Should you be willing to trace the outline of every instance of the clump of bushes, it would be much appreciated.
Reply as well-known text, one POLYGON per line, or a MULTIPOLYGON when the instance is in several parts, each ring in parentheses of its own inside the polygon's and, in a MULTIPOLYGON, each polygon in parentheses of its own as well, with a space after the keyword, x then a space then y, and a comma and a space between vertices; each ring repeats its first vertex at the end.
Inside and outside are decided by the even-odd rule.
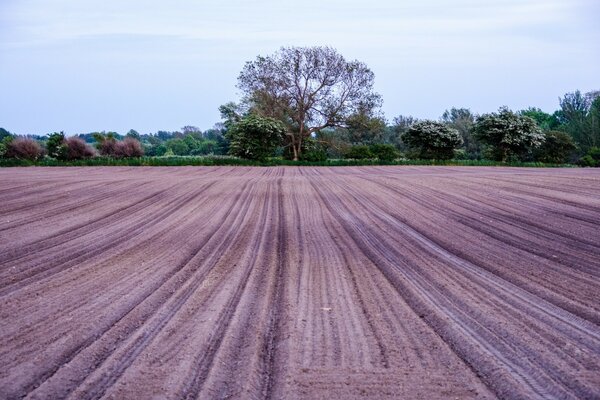
POLYGON ((98 134, 94 136, 97 142, 96 147, 101 155, 116 158, 121 158, 140 157, 144 155, 144 151, 141 144, 138 140, 131 137, 127 137, 121 141, 117 140, 115 136, 110 134, 106 135, 98 134))
POLYGON ((400 155, 394 145, 388 144, 373 144, 368 148, 374 157, 382 161, 392 161, 398 158, 400 155))
POLYGON ((354 159, 359 160, 375 158, 369 147, 365 145, 356 145, 351 147, 350 147, 348 151, 344 155, 346 159, 354 159))
POLYGON ((44 156, 44 150, 40 144, 36 141, 32 139, 28 138, 17 138, 9 141, 5 146, 5 152, 4 156, 7 158, 11 158, 34 161, 39 159, 44 156))
POLYGON ((83 139, 77 137, 65 138, 64 132, 56 132, 49 135, 46 145, 48 156, 56 159, 65 161, 78 160, 93 157, 95 153, 94 149, 86 143, 83 139))
POLYGON ((80 138, 75 137, 71 137, 64 140, 64 146, 66 146, 66 160, 77 160, 81 159, 90 158, 94 156, 95 152, 93 148, 80 138))

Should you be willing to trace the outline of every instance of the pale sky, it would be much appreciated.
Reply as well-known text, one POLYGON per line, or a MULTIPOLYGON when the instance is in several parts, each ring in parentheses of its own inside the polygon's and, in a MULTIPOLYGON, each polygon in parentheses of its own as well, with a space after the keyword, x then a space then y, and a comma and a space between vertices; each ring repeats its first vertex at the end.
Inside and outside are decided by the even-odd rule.
POLYGON ((133 128, 143 133, 178 129, 187 124, 207 129, 219 120, 218 106, 241 96, 235 86, 244 62, 272 53, 282 46, 331 45, 347 58, 365 62, 376 75, 376 90, 383 96, 385 116, 391 121, 397 114, 436 119, 449 107, 466 107, 478 113, 494 111, 504 104, 516 110, 535 105, 550 113, 558 108, 558 97, 573 90, 600 90, 600 0, 466 0, 372 1, 338 0, 328 1, 222 0, 218 1, 152 0, 0 0, 0 126, 19 134, 42 134, 62 130, 69 134, 106 130, 124 133, 133 128))

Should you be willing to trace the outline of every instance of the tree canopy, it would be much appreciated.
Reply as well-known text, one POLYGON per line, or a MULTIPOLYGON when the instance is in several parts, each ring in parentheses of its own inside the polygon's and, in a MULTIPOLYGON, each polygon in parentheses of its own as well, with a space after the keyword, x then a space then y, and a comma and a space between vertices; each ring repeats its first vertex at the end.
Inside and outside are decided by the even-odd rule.
POLYGON ((544 135, 533 119, 529 117, 517 114, 505 107, 501 107, 497 113, 484 114, 477 118, 474 128, 474 132, 477 139, 490 147, 492 157, 497 160, 502 161, 506 161, 512 158, 520 159, 524 157, 526 153, 540 146, 544 141, 544 135))
POLYGON ((454 154, 454 149, 463 143, 458 131, 441 122, 425 120, 412 124, 402 138, 405 143, 416 151, 417 157, 424 159, 451 159, 454 154))
POLYGON ((285 124, 285 136, 292 149, 294 160, 298 160, 302 151, 302 142, 312 134, 328 127, 344 126, 351 115, 381 107, 381 97, 373 91, 374 74, 364 63, 357 61, 348 61, 334 49, 329 47, 283 47, 276 53, 266 57, 260 56, 255 60, 246 63, 238 79, 238 86, 245 94, 244 100, 254 112, 264 116, 278 119, 285 124))

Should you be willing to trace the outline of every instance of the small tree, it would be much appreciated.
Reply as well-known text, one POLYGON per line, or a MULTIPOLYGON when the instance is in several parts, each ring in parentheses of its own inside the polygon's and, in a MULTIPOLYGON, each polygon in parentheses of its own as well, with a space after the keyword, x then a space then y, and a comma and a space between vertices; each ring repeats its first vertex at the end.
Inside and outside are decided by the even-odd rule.
POLYGON ((540 146, 544 140, 544 136, 532 118, 517 114, 505 107, 499 109, 498 113, 485 114, 477 118, 474 128, 475 137, 485 144, 491 147, 493 158, 499 161, 506 161, 514 158, 521 159, 530 151, 540 146))
POLYGON ((229 152, 233 155, 252 160, 264 160, 268 157, 273 155, 277 147, 281 144, 285 130, 285 126, 278 120, 271 118, 261 117, 257 115, 251 114, 242 119, 228 130, 227 135, 231 142, 229 152))
POLYGON ((545 139, 544 143, 535 151, 535 159, 542 162, 555 163, 564 163, 568 161, 570 156, 576 150, 576 146, 570 135, 564 132, 558 131, 549 131, 544 134, 545 139))
POLYGON ((6 157, 6 154, 9 143, 13 141, 14 137, 13 136, 9 134, 10 135, 3 136, 1 140, 0 141, 0 158, 6 157))
POLYGON ((417 157, 424 159, 452 159, 454 154, 454 149, 462 144, 461 136, 457 130, 449 127, 445 124, 440 122, 427 120, 414 123, 402 137, 403 141, 416 152, 417 157))
POLYGON ((64 132, 56 132, 49 134, 48 139, 46 142, 46 147, 48 156, 56 159, 63 160, 66 158, 67 150, 65 143, 65 137, 64 132))

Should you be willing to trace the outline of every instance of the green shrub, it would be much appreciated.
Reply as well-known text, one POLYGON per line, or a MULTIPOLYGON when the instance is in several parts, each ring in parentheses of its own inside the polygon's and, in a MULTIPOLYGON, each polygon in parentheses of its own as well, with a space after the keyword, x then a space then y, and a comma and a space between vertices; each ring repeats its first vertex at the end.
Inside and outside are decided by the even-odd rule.
POLYGON ((593 159, 593 157, 589 155, 585 155, 579 160, 578 164, 583 167, 596 167, 600 166, 597 161, 593 159))
POLYGON ((250 114, 236 123, 228 130, 227 135, 231 142, 229 152, 233 155, 246 159, 253 160, 265 160, 269 157, 274 155, 276 149, 281 143, 285 132, 285 128, 281 122, 272 118, 267 118, 252 114, 250 114))
POLYGON ((63 160, 67 160, 67 154, 68 150, 65 141, 65 136, 63 131, 50 134, 46 142, 46 147, 48 156, 56 159, 63 160))
POLYGON ((328 159, 326 147, 323 144, 318 142, 315 138, 309 137, 303 141, 302 149, 300 159, 301 161, 316 162, 322 162, 328 159))
POLYGON ((391 161, 399 157, 400 155, 394 145, 388 144, 372 144, 369 148, 372 155, 376 158, 383 161, 391 161))
POLYGON ((8 136, 4 136, 0 142, 0 158, 2 158, 6 157, 6 153, 9 143, 14 139, 12 135, 6 135, 8 136))
POLYGON ((370 150, 369 146, 363 145, 354 145, 356 146, 351 146, 349 150, 345 153, 345 158, 350 159, 362 160, 374 158, 374 154, 370 150))

